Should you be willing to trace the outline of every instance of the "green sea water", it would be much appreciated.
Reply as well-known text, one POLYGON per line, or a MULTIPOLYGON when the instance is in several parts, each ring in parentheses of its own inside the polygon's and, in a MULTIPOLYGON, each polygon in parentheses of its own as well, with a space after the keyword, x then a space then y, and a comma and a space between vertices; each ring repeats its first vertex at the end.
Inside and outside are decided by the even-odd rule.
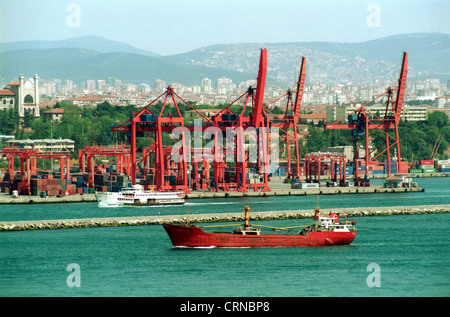
MULTIPOLYGON (((425 214, 367 217, 355 217, 359 232, 353 243, 347 246, 322 247, 213 249, 174 249, 161 225, 142 226, 0 232, 0 296, 120 296, 183 297, 213 296, 220 297, 265 296, 276 297, 331 296, 450 296, 450 255, 449 214, 425 214)), ((240 211, 243 205, 251 205, 252 211, 308 209, 315 208, 315 197, 310 196, 202 200, 191 201, 184 207, 130 208, 99 208, 92 203, 46 205, 0 206, 0 221, 18 220, 150 215, 155 214, 185 214, 188 207, 192 213, 240 211)), ((322 196, 320 200, 321 208, 441 204, 450 204, 450 192, 449 179, 418 179, 427 190, 423 193, 412 193, 322 196)), ((309 219, 259 221, 258 223, 270 226, 293 226, 311 223, 309 219)))

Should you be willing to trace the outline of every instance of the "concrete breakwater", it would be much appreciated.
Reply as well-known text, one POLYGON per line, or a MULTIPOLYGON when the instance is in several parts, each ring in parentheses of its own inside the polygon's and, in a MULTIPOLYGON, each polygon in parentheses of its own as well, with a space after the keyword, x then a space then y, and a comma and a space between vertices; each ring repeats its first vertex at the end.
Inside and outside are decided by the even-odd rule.
MULTIPOLYGON (((156 216, 125 217, 103 218, 69 219, 51 220, 20 221, 8 222, 0 222, 0 231, 15 231, 37 229, 52 229, 75 228, 118 226, 155 225, 166 223, 186 223, 188 220, 188 215, 171 215, 161 216, 156 216)), ((347 217, 362 216, 393 215, 412 214, 445 213, 450 212, 450 204, 444 205, 403 206, 377 207, 340 208, 338 209, 322 209, 323 213, 335 212, 347 217)), ((288 219, 309 218, 313 216, 314 210, 291 210, 285 211, 250 212, 250 220, 288 219)), ((244 220, 244 212, 226 213, 194 214, 189 215, 189 223, 215 222, 231 222, 244 220)))

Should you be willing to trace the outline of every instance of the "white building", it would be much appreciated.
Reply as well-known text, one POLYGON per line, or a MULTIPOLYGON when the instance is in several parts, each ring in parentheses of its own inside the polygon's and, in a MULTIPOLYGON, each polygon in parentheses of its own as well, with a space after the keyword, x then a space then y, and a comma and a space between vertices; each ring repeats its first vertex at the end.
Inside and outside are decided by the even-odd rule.
MULTIPOLYGON (((423 121, 427 120, 427 105, 413 105, 403 104, 400 119, 411 122, 412 121, 423 121)), ((353 105, 339 106, 333 106, 327 107, 327 122, 331 123, 336 121, 349 114, 361 106, 361 104, 351 104, 353 105)), ((374 104, 366 107, 370 112, 376 115, 383 117, 386 110, 386 104, 374 104)), ((347 123, 346 121, 342 121, 339 123, 347 123)))
POLYGON ((152 90, 151 89, 149 85, 144 83, 141 83, 138 87, 138 91, 142 93, 148 93, 152 90))
POLYGON ((154 82, 153 87, 154 89, 163 91, 166 87, 166 83, 165 81, 160 79, 156 79, 154 82))
POLYGON ((208 78, 204 78, 203 80, 202 78, 201 85, 201 91, 204 92, 211 92, 212 90, 211 80, 208 78))
POLYGON ((38 74, 31 79, 24 81, 24 76, 20 74, 18 82, 10 82, 4 89, 0 89, 0 109, 14 108, 18 113, 20 117, 24 117, 27 111, 31 113, 35 117, 39 117, 40 113, 39 109, 40 103, 39 80, 38 74))
POLYGON ((33 149, 38 150, 42 152, 74 152, 75 146, 74 148, 75 141, 68 139, 63 139, 41 139, 29 140, 31 139, 23 140, 11 140, 7 141, 8 147, 16 147, 19 149, 33 149))
POLYGON ((359 100, 364 101, 369 101, 373 99, 374 97, 374 88, 372 87, 364 87, 358 90, 358 96, 359 100))
POLYGON ((106 80, 97 80, 97 85, 99 90, 103 90, 103 89, 106 85, 106 80))
POLYGON ((88 91, 88 93, 91 93, 95 91, 96 89, 96 81, 94 80, 86 80, 86 87, 88 91))
POLYGON ((225 94, 234 92, 236 88, 236 86, 237 85, 233 84, 232 79, 221 76, 223 77, 218 78, 216 82, 217 90, 218 94, 225 94))
POLYGON ((448 108, 448 105, 450 105, 450 96, 445 96, 447 97, 439 97, 435 99, 435 107, 438 108, 448 108))

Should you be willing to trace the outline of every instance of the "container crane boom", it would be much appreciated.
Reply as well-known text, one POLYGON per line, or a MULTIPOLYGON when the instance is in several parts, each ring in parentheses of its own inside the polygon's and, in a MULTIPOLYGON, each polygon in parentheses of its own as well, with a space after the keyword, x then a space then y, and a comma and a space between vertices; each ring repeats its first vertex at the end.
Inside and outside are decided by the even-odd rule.
POLYGON ((255 128, 259 128, 261 126, 261 122, 263 118, 263 107, 264 91, 266 78, 267 68, 267 49, 261 49, 260 63, 259 68, 255 100, 255 105, 253 111, 252 124, 255 128))
POLYGON ((302 61, 301 63, 299 79, 297 83, 297 89, 295 99, 293 116, 294 118, 294 124, 297 124, 298 122, 301 105, 302 98, 305 81, 305 65, 306 65, 305 61, 305 57, 302 57, 302 61))
POLYGON ((408 56, 407 52, 403 52, 403 58, 400 76, 399 77, 399 82, 398 89, 395 106, 395 120, 396 124, 398 124, 400 119, 403 102, 404 90, 405 90, 407 74, 407 64, 408 56))

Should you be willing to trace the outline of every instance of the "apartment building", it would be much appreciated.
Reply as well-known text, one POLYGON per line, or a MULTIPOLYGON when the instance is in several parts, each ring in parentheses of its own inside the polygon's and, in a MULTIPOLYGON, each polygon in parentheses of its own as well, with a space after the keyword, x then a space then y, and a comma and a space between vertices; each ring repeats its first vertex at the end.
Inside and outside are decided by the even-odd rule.
POLYGON ((16 147, 19 149, 33 149, 38 150, 41 152, 49 153, 54 152, 74 152, 75 146, 75 141, 68 139, 63 139, 43 139, 29 140, 31 139, 23 140, 10 140, 6 142, 9 147, 16 147))

